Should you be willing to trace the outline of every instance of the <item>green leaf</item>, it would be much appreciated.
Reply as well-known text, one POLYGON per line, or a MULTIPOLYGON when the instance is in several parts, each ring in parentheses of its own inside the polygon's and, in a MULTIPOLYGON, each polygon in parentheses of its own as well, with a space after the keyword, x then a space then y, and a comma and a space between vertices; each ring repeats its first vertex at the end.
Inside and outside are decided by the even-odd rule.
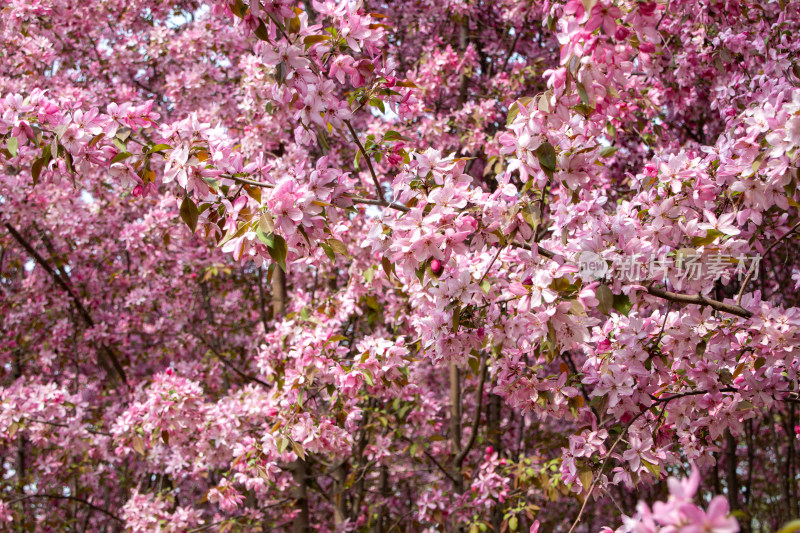
POLYGON ((161 143, 163 144, 157 144, 150 148, 147 153, 151 153, 160 152, 167 150, 171 150, 172 148, 170 145, 161 143))
POLYGON ((424 284, 424 279, 426 271, 427 265, 428 264, 422 264, 421 266, 417 268, 415 272, 420 284, 424 284))
POLYGON ((121 127, 117 132, 116 136, 120 141, 127 142, 127 140, 130 136, 132 131, 132 129, 128 127, 121 127))
POLYGON ((286 79, 287 73, 287 66, 285 61, 281 61, 276 68, 276 79, 278 84, 280 85, 284 84, 286 79))
POLYGON ((657 478, 661 477, 660 476, 660 469, 659 465, 654 464, 642 459, 641 461, 644 466, 657 478))
POLYGON ((112 158, 111 163, 112 164, 122 161, 132 156, 132 154, 128 152, 121 152, 117 154, 112 158))
POLYGON ((303 41, 307 48, 317 43, 327 40, 331 39, 331 35, 309 35, 304 38, 303 41))
POLYGON ((258 239, 269 248, 270 247, 274 246, 274 241, 273 234, 270 232, 268 233, 264 231, 260 224, 256 228, 255 232, 258 239))
POLYGON ((122 152, 127 152, 127 148, 126 143, 115 137, 115 138, 112 139, 112 143, 122 152))
POLYGON ((535 152, 541 167, 549 177, 556 171, 556 153, 554 147, 549 142, 545 142, 537 148, 535 152))
POLYGON ((278 438, 276 442, 278 453, 283 453, 283 451, 287 448, 289 444, 289 440, 285 437, 282 436, 278 438))
POLYGON ((589 468, 590 469, 581 470, 579 473, 579 478, 583 487, 587 490, 589 489, 592 483, 593 479, 593 471, 589 468))
POLYGON ((16 156, 18 152, 18 138, 14 137, 10 137, 7 141, 7 148, 12 157, 16 156))
POLYGON ((519 105, 527 106, 533 98, 531 97, 524 97, 515 102, 511 105, 509 109, 509 113, 507 119, 507 126, 511 124, 519 113, 519 105))
POLYGON ((383 269, 387 276, 387 278, 391 278, 391 274, 394 273, 394 264, 390 262, 390 260, 386 257, 382 257, 381 262, 383 269))
POLYGON ((610 146, 605 146, 600 150, 599 155, 601 157, 607 157, 613 155, 618 149, 618 147, 610 146))
POLYGON ((368 307, 376 311, 380 309, 380 305, 376 297, 372 295, 368 295, 366 299, 366 303, 368 307))
POLYGON ((590 102, 585 88, 582 83, 578 82, 577 81, 576 86, 581 100, 585 106, 590 106, 590 102))
POLYGON ((482 291, 486 294, 488 294, 491 289, 491 284, 488 279, 484 279, 481 283, 481 287, 482 291))
POLYGON ((513 516, 509 518, 508 523, 508 527, 510 531, 516 531, 518 528, 518 520, 516 516, 513 516))
POLYGON ((38 184, 39 179, 44 163, 44 158, 39 158, 32 164, 31 171, 33 180, 34 187, 38 184))
POLYGON ((265 41, 270 41, 269 33, 267 28, 263 21, 259 21, 259 25, 254 32, 255 36, 260 40, 265 41))
POLYGON ((327 244, 331 247, 333 251, 339 254, 349 258, 349 254, 345 245, 342 241, 334 238, 330 238, 326 240, 327 244))
POLYGON ((478 375, 480 368, 480 363, 479 356, 476 357, 474 353, 468 358, 468 364, 473 374, 478 375))
POLYGON ((324 153, 326 153, 330 150, 330 146, 325 131, 321 128, 317 127, 317 133, 318 131, 317 138, 318 142, 324 153))
POLYGON ((697 345, 695 349, 695 352, 698 357, 702 357, 704 354, 706 350, 707 346, 707 341, 703 340, 701 340, 697 345))
POLYGON ((288 253, 288 247, 284 238, 277 234, 273 234, 274 244, 272 247, 268 247, 268 251, 273 260, 279 265, 284 272, 287 272, 286 260, 288 253))
MULTIPOLYGON (((292 449, 297 456, 302 460, 305 460, 305 452, 301 444, 297 442, 293 441, 292 442, 292 449)), ((298 401, 300 401, 300 397, 298 397, 298 401)))
POLYGON ((374 381, 371 372, 367 369, 362 369, 362 373, 366 382, 371 386, 374 386, 374 381))
POLYGON ((613 308, 627 317, 632 307, 632 304, 628 296, 623 294, 615 294, 613 297, 613 308))
POLYGON ((452 332, 457 334, 460 323, 460 319, 461 309, 459 305, 457 305, 453 308, 452 315, 452 332))
POLYGON ((606 130, 609 136, 612 140, 616 138, 616 129, 614 125, 610 122, 609 121, 606 125, 606 130))
POLYGON ((614 296, 608 285, 602 284, 597 287, 596 292, 596 296, 599 301, 598 310, 604 314, 609 314, 611 309, 613 308, 614 296))
POLYGON ((239 237, 245 233, 248 227, 248 223, 244 223, 238 227, 236 231, 229 232, 216 246, 222 246, 229 241, 235 238, 239 237))
POLYGON ((381 99, 375 98, 371 98, 368 103, 372 106, 378 108, 383 113, 385 113, 385 108, 384 104, 381 99))
POLYGON ((389 130, 384 134, 383 139, 385 141, 406 140, 410 140, 408 138, 402 135, 398 132, 394 130, 389 130))
POLYGON ((515 102, 510 106, 506 124, 508 126, 511 124, 519 112, 519 107, 517 102, 515 102))
POLYGON ((707 230, 705 237, 694 237, 692 240, 692 245, 697 247, 706 245, 710 244, 719 237, 724 234, 720 231, 715 229, 707 230))
POLYGON ((335 254, 331 246, 326 243, 322 242, 320 244, 325 253, 331 261, 333 263, 335 263, 335 254))
POLYGON ((199 216, 199 212, 197 207, 193 200, 188 196, 186 196, 183 201, 180 207, 180 215, 183 220, 189 227, 193 233, 196 231, 197 224, 199 216))
POLYGON ((367 282, 367 283, 371 283, 374 278, 375 273, 375 269, 372 267, 370 267, 363 272, 364 277, 367 282))

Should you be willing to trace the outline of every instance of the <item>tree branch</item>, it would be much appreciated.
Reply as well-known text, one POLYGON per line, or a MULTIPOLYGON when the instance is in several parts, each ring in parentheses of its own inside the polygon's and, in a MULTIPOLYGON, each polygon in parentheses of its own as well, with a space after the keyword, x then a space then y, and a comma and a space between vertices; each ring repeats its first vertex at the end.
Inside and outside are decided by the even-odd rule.
POLYGON ((703 306, 709 306, 716 310, 735 315, 744 318, 749 318, 753 316, 752 312, 738 305, 733 304, 729 304, 708 298, 699 294, 693 295, 680 294, 654 287, 647 288, 649 294, 674 302, 679 303, 695 304, 703 306))
MULTIPOLYGON (((88 327, 92 328, 95 324, 90 315, 78 297, 67 283, 30 244, 24 238, 13 226, 6 222, 2 223, 12 236, 54 280, 57 285, 68 294, 82 319, 88 327)), ((114 352, 104 344, 99 347, 111 363, 121 381, 127 385, 127 381, 125 372, 114 352)), ((102 365, 110 375, 114 376, 107 362, 101 358, 99 358, 102 365)))
POLYGON ((350 121, 346 119, 344 122, 349 130, 362 155, 365 159, 374 184, 375 185, 378 198, 383 202, 381 205, 386 205, 386 201, 381 187, 370 158, 359 139, 357 134, 350 121))
POLYGON ((102 513, 119 522, 124 522, 121 518, 107 510, 79 497, 54 494, 32 494, 28 495, 22 496, 8 502, 9 505, 18 502, 33 498, 37 498, 60 499, 74 501, 81 503, 93 509, 102 513))
POLYGON ((458 483, 457 482, 456 478, 445 468, 426 450, 424 450, 424 454, 428 457, 441 472, 454 483, 458 483))
POLYGON ((471 449, 474 445, 476 441, 482 408, 484 386, 487 374, 487 368, 486 357, 482 356, 478 373, 479 375, 479 383, 477 401, 477 405, 471 428, 471 434, 468 442, 458 454, 454 460, 455 465, 460 467, 463 461, 471 449))
MULTIPOLYGON (((800 228, 800 222, 798 222, 786 233, 770 245, 764 253, 762 257, 766 257, 776 246, 799 228, 800 228)), ((747 274, 744 281, 743 281, 737 296, 737 304, 740 304, 745 290, 747 285, 751 279, 754 274, 755 270, 751 269, 747 274)))
POLYGON ((259 384, 268 389, 272 388, 269 384, 254 376, 245 373, 236 367, 213 346, 210 342, 197 332, 190 332, 190 333, 204 343, 225 366, 229 368, 241 377, 247 381, 251 381, 259 384))

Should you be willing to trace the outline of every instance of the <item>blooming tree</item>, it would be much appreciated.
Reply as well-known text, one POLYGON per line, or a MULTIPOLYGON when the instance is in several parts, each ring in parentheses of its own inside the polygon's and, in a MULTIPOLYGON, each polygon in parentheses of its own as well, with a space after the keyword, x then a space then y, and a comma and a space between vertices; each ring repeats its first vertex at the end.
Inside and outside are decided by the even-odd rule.
POLYGON ((800 1, 638 0, 475 1, 105 0, 7 0, 0 12, 0 327, 0 450, 0 522, 11 531, 562 531, 703 532, 770 531, 800 515, 797 444, 800 350, 798 147, 800 143, 800 1))

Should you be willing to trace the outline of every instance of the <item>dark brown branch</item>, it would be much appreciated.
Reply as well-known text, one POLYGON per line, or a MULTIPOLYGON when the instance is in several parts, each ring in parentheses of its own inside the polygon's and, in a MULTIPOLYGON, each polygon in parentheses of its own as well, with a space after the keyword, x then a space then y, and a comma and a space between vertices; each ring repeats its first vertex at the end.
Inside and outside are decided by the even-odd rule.
POLYGON ((68 500, 78 502, 84 504, 92 509, 100 512, 119 522, 124 522, 121 518, 110 512, 82 498, 71 496, 52 494, 32 494, 28 495, 22 496, 7 502, 11 504, 29 499, 37 498, 58 499, 68 500))
POLYGON ((235 182, 248 185, 264 188, 274 188, 274 185, 267 183, 257 181, 246 178, 230 175, 226 174, 226 175, 219 176, 224 179, 228 179, 235 182))
POLYGON ((373 205, 391 208, 403 212, 407 212, 411 209, 407 207, 400 204, 388 202, 380 200, 367 199, 354 197, 350 197, 354 204, 358 204, 373 205))
POLYGON ((386 201, 379 181, 370 158, 359 139, 357 134, 350 121, 346 119, 344 122, 348 128, 359 150, 366 161, 370 173, 377 192, 378 199, 382 201, 382 205, 386 205, 386 201))
POLYGON ((680 294, 654 287, 648 287, 649 294, 674 302, 679 303, 695 304, 703 306, 709 306, 716 310, 735 315, 744 318, 749 318, 753 316, 752 312, 738 305, 733 304, 729 304, 708 298, 699 294, 693 295, 680 294))
POLYGON ((444 475, 454 483, 458 483, 457 482, 456 478, 445 468, 426 450, 424 450, 424 453, 444 475))
POLYGON ((479 381, 477 401, 477 405, 471 428, 471 434, 468 442, 458 454, 454 460, 455 465, 460 468, 463 461, 471 449, 474 445, 476 441, 482 408, 483 394, 487 371, 486 357, 482 356, 478 373, 479 375, 479 381))
MULTIPOLYGON (((788 231, 769 246, 763 254, 762 258, 766 257, 776 246, 799 228, 800 228, 800 221, 788 231)), ((740 304, 745 290, 747 285, 751 279, 754 274, 755 270, 751 269, 747 274, 742 284, 739 292, 737 296, 737 304, 740 304)))
MULTIPOLYGON (((4 225, 12 236, 34 259, 53 279, 58 286, 68 294, 82 319, 89 328, 95 327, 95 323, 86 309, 78 297, 69 285, 29 243, 24 238, 13 226, 6 222, 4 225)), ((101 350, 112 365, 121 381, 127 385, 127 381, 125 372, 114 352, 105 345, 100 345, 101 350)), ((113 376, 107 361, 100 358, 101 365, 105 368, 108 373, 113 376)))
POLYGON ((189 332, 206 345, 223 364, 247 381, 251 381, 259 384, 268 389, 272 388, 269 384, 254 376, 247 374, 239 369, 234 365, 224 356, 206 339, 198 333, 194 332, 189 332))
MULTIPOLYGON (((36 423, 58 427, 71 429, 75 426, 63 423, 48 421, 41 420, 28 417, 22 419, 34 423, 36 423)), ((87 427, 85 430, 90 433, 109 437, 113 437, 112 433, 91 429, 87 427)))

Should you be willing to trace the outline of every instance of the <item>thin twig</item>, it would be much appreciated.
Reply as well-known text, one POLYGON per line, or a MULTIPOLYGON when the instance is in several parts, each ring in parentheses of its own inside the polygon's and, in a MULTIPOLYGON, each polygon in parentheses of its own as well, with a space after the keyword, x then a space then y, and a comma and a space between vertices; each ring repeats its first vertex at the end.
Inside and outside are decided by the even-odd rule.
POLYGON ((348 128, 361 154, 365 159, 374 184, 375 185, 378 198, 386 204, 386 201, 383 192, 369 156, 366 152, 352 124, 349 120, 345 120, 344 123, 348 128))
MULTIPOLYGON (((797 230, 800 226, 800 222, 798 222, 786 233, 770 245, 764 253, 762 258, 766 257, 776 246, 791 234, 797 230)), ((737 297, 737 304, 740 304, 745 290, 747 285, 755 273, 755 269, 751 269, 747 274, 742 284, 737 297)))
POLYGON ((744 308, 739 305, 729 304, 708 298, 699 294, 693 295, 680 294, 654 287, 648 287, 647 289, 650 294, 664 299, 678 303, 682 303, 695 304, 705 306, 709 306, 716 310, 721 311, 744 318, 749 318, 753 316, 752 312, 744 308))
MULTIPOLYGON (((3 224, 12 236, 34 259, 52 278, 58 286, 64 290, 68 295, 85 323, 89 328, 93 328, 95 324, 91 316, 70 286, 49 264, 24 238, 13 226, 6 222, 3 224)), ((114 369, 123 383, 127 385, 126 374, 115 353, 105 345, 101 345, 101 350, 110 361, 114 369)), ((113 376, 113 374, 107 364, 101 358, 101 365, 105 367, 107 372, 113 376)))
POLYGON ((71 496, 52 494, 31 494, 29 495, 25 495, 9 501, 7 504, 11 504, 25 500, 35 498, 60 499, 74 501, 81 503, 95 510, 103 513, 116 521, 123 522, 121 518, 110 512, 82 498, 71 496))
MULTIPOLYGON (((68 424, 41 420, 28 417, 24 417, 23 419, 33 423, 37 423, 42 424, 71 429, 74 427, 68 424)), ((114 436, 110 433, 106 432, 92 429, 88 428, 82 428, 90 433, 110 437, 114 436)))
POLYGON ((476 441, 481 414, 482 410, 484 385, 486 380, 487 368, 486 357, 482 355, 479 370, 479 383, 477 399, 477 405, 471 428, 471 435, 467 443, 454 459, 454 464, 459 467, 476 441))
POLYGON ((355 204, 373 205, 391 208, 402 212, 406 212, 410 211, 410 208, 400 204, 388 202, 380 200, 368 199, 355 197, 351 197, 352 202, 355 204))
POLYGON ((272 388, 269 384, 254 376, 247 374, 236 367, 213 346, 210 342, 197 332, 189 332, 194 336, 204 343, 224 365, 232 370, 245 380, 257 383, 268 389, 272 388))
POLYGON ((426 450, 424 450, 424 454, 429 458, 440 471, 454 483, 457 482, 456 478, 445 468, 426 450))
MULTIPOLYGON (((577 526, 581 518, 587 504, 593 492, 601 478, 610 459, 614 451, 618 445, 623 439, 629 429, 640 417, 646 413, 655 405, 668 403, 673 400, 684 397, 710 393, 706 390, 698 391, 695 390, 677 394, 668 397, 656 399, 654 404, 649 406, 640 412, 629 422, 625 426, 609 450, 597 474, 594 478, 591 484, 577 516, 568 533, 572 533, 577 526)), ((721 390, 725 392, 734 391, 736 389, 729 388, 721 390)))

